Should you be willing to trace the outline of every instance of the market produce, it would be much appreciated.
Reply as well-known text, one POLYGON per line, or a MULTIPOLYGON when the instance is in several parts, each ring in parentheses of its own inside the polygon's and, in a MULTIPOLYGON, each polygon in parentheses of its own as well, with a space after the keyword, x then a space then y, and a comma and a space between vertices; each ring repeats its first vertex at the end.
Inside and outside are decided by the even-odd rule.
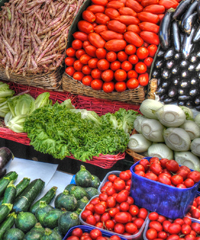
POLYGON ((30 182, 30 178, 29 178, 26 177, 22 179, 16 186, 16 197, 18 197, 25 189, 29 184, 30 182))
POLYGON ((3 199, 2 203, 8 203, 13 204, 16 196, 16 187, 13 183, 13 181, 11 181, 8 185, 6 189, 5 190, 3 199))
POLYGON ((60 235, 61 234, 59 234, 55 231, 48 228, 46 228, 44 234, 41 238, 41 240, 62 240, 62 239, 60 235))
POLYGON ((2 177, 6 174, 6 170, 7 171, 5 167, 6 167, 6 165, 10 162, 8 161, 13 160, 14 156, 10 149, 6 147, 1 147, 0 150, 0 177, 2 177))
POLYGON ((31 240, 35 238, 35 239, 39 239, 43 236, 44 232, 44 228, 42 227, 40 223, 36 223, 36 224, 27 234, 26 232, 25 239, 26 240, 31 240))
POLYGON ((4 221, 4 219, 8 216, 12 209, 13 205, 9 203, 7 204, 8 203, 3 203, 2 205, 1 203, 0 210, 0 223, 4 221))
POLYGON ((200 96, 198 88, 199 82, 199 43, 199 24, 197 20, 198 18, 198 1, 182 1, 176 10, 172 9, 167 12, 164 17, 159 31, 160 43, 161 46, 157 54, 156 59, 152 73, 152 77, 156 77, 158 80, 158 87, 157 92, 162 102, 167 103, 176 102, 180 106, 195 107, 198 111, 200 108, 200 96))
POLYGON ((102 90, 107 93, 115 91, 122 92, 128 89, 134 89, 140 86, 147 86, 149 79, 149 71, 159 43, 159 38, 158 34, 160 22, 166 10, 172 7, 176 8, 178 4, 176 0, 170 1, 140 1, 126 0, 122 2, 116 1, 104 1, 104 3, 93 0, 92 5, 87 7, 82 13, 82 19, 77 23, 78 30, 72 34, 74 38, 70 46, 66 51, 67 56, 65 60, 66 67, 65 72, 70 76, 95 90, 102 90))
POLYGON ((74 211, 77 207, 77 200, 74 195, 72 195, 66 190, 65 190, 57 196, 55 200, 55 207, 59 209, 65 208, 68 211, 74 211))
POLYGON ((194 120, 192 110, 184 106, 178 106, 170 104, 166 105, 161 104, 155 100, 145 99, 141 105, 140 109, 143 115, 144 116, 137 116, 137 117, 134 123, 134 127, 137 133, 130 136, 128 146, 129 148, 137 153, 141 153, 146 156, 154 157, 171 159, 175 159, 180 165, 184 165, 192 169, 196 170, 200 170, 200 161, 198 157, 200 156, 199 150, 200 138, 200 128, 198 124, 198 114, 194 120))
POLYGON ((186 216, 194 218, 200 220, 200 212, 199 208, 200 202, 200 196, 197 195, 197 196, 194 200, 192 204, 192 206, 186 216))
POLYGON ((9 71, 25 75, 29 73, 37 74, 52 71, 58 68, 62 64, 65 54, 64 52, 67 45, 67 36, 69 28, 83 1, 74 1, 68 2, 63 0, 55 1, 35 1, 29 0, 31 1, 10 1, 3 6, 0 15, 0 32, 1 38, 0 61, 0 65, 4 67, 8 78, 10 78, 9 71))
POLYGON ((135 166, 134 171, 137 175, 147 178, 151 180, 157 181, 164 184, 179 188, 189 188, 200 181, 200 172, 196 171, 191 171, 188 167, 184 166, 179 167, 178 163, 174 160, 169 160, 165 158, 160 159, 156 157, 152 157, 149 161, 145 159, 141 160, 140 163, 135 166))
POLYGON ((18 175, 15 171, 12 171, 8 173, 2 178, 1 177, 0 184, 0 196, 3 196, 3 194, 6 188, 11 181, 15 181, 17 179, 18 175))
POLYGON ((193 240, 199 240, 198 233, 199 235, 200 224, 192 222, 190 218, 187 217, 174 219, 169 219, 155 212, 151 212, 148 217, 150 221, 149 222, 148 229, 145 234, 146 234, 146 238, 149 240, 157 239, 180 240, 178 239, 193 240))
POLYGON ((37 222, 37 220, 33 213, 27 212, 20 212, 17 216, 17 218, 15 220, 15 226, 19 229, 23 231, 25 233, 29 231, 30 229, 34 227, 37 222))
POLYGON ((15 221, 16 217, 17 219, 17 214, 13 212, 14 213, 10 213, 5 220, 5 221, 1 223, 0 228, 0 239, 3 239, 3 237, 6 231, 10 229, 14 225, 15 221))
POLYGON ((12 229, 8 229, 5 233, 4 236, 3 236, 5 240, 15 239, 19 240, 23 240, 25 236, 25 235, 20 229, 16 228, 10 228, 12 229))
POLYGON ((66 211, 64 211, 57 209, 53 209, 49 211, 45 216, 43 220, 43 224, 45 228, 46 227, 52 229, 53 229, 58 226, 58 221, 59 217, 66 211))
POLYGON ((53 207, 49 205, 45 202, 44 201, 40 201, 40 204, 38 209, 36 210, 35 215, 37 219, 41 224, 42 226, 43 224, 43 222, 46 214, 52 210, 53 210, 53 207))
MULTIPOLYGON (((94 156, 99 156, 99 154, 114 154, 125 151, 128 143, 128 133, 130 133, 135 119, 137 115, 137 111, 121 109, 115 112, 114 114, 108 113, 100 117, 93 111, 88 111, 84 109, 68 109, 64 101, 61 105, 57 103, 52 106, 50 105, 35 110, 26 120, 24 124, 24 130, 28 135, 35 150, 45 153, 51 154, 53 157, 61 159, 73 155, 76 159, 84 161, 91 159, 94 156)), ((70 101, 68 98, 67 103, 70 101)))

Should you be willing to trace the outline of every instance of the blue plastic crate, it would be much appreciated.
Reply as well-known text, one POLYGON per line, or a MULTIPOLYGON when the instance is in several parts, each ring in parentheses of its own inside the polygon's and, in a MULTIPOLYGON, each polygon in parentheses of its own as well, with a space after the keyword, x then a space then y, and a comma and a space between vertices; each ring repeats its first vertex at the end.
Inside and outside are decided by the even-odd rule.
MULTIPOLYGON (((200 219, 195 219, 197 218, 188 217, 194 222, 200 223, 200 219)), ((198 191, 195 197, 195 198, 199 196, 200 196, 200 192, 198 191)), ((191 207, 191 206, 190 205, 190 207, 191 207)))
MULTIPOLYGON (((140 163, 138 162, 132 165, 130 169, 132 174, 132 180, 131 191, 130 195, 134 198, 134 203, 139 206, 145 208, 150 211, 155 211, 160 214, 169 218, 175 219, 176 218, 181 218, 185 216, 189 209, 197 193, 199 183, 196 183, 193 187, 184 189, 177 188, 163 184, 162 183, 145 178, 134 173, 134 167, 140 163)), ((150 157, 147 158, 147 160, 150 161, 150 157)))
POLYGON ((73 175, 71 180, 70 184, 76 184, 75 177, 75 175, 73 175))
MULTIPOLYGON (((89 233, 92 229, 96 229, 97 228, 93 227, 82 225, 77 225, 77 226, 70 228, 69 231, 68 231, 63 239, 64 240, 65 240, 69 237, 71 236, 72 231, 76 228, 81 228, 83 232, 85 232, 89 233)), ((107 237, 111 237, 113 235, 119 235, 117 234, 116 234, 104 231, 105 230, 100 229, 102 233, 102 236, 107 237)), ((120 236, 121 240, 126 240, 126 238, 121 237, 120 236)))

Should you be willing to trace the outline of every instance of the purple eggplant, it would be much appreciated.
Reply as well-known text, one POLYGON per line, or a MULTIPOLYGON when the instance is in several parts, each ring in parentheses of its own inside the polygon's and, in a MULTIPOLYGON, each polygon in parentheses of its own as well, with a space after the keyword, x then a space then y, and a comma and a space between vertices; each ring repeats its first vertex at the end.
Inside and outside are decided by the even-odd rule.
POLYGON ((9 161, 14 159, 14 156, 10 149, 6 147, 1 147, 0 150, 0 177, 2 177, 6 174, 6 170, 5 166, 7 165, 9 161))

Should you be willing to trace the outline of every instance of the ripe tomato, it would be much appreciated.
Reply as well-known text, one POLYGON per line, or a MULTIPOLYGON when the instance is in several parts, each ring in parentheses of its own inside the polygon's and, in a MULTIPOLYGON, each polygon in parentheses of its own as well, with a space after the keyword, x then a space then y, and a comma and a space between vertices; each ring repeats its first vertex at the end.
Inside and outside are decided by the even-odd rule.
POLYGON ((88 35, 88 39, 91 44, 97 48, 103 48, 105 44, 105 40, 97 33, 93 33, 95 32, 91 33, 88 35))
POLYGON ((141 30, 139 26, 139 24, 132 24, 128 26, 127 27, 127 31, 128 31, 134 32, 138 34, 142 31, 141 30))
POLYGON ((119 13, 122 15, 134 16, 135 18, 137 15, 137 13, 135 11, 128 7, 122 7, 118 9, 119 13))
POLYGON ((175 173, 176 172, 179 170, 179 166, 177 162, 174 160, 168 160, 166 163, 166 169, 170 171, 175 173))
POLYGON ((71 234, 72 236, 76 236, 80 238, 82 236, 83 232, 81 228, 77 228, 73 229, 73 230, 71 234))
POLYGON ((167 185, 171 185, 171 181, 168 175, 164 173, 161 173, 158 177, 158 181, 162 183, 167 185))
POLYGON ((136 53, 139 59, 145 59, 149 56, 149 52, 147 48, 145 47, 140 47, 138 48, 136 53))
POLYGON ((92 69, 93 69, 97 68, 97 64, 98 60, 97 58, 93 58, 88 61, 88 66, 92 69))
POLYGON ((190 234, 191 230, 191 229, 190 225, 184 224, 181 226, 181 232, 186 235, 189 234, 190 234))
POLYGON ((87 223, 93 225, 97 224, 96 223, 96 220, 94 216, 93 215, 89 215, 88 217, 87 215, 86 222, 87 223))
MULTIPOLYGON (((94 69, 91 71, 91 75, 93 79, 100 79, 101 78, 101 74, 102 72, 98 69, 94 69)), ((102 83, 103 83, 103 82, 102 81, 102 83)))
POLYGON ((108 41, 111 40, 117 39, 122 40, 123 38, 123 34, 119 33, 109 30, 105 31, 102 31, 100 34, 104 40, 108 41))
POLYGON ((122 202, 120 205, 120 210, 124 212, 127 212, 129 209, 129 204, 126 202, 122 202))
POLYGON ((191 225, 192 229, 193 230, 198 234, 200 234, 200 224, 198 223, 193 222, 191 225))
POLYGON ((121 65, 122 64, 118 61, 115 61, 111 63, 110 66, 111 70, 115 71, 119 69, 120 69, 121 65))
POLYGON ((111 1, 107 4, 107 8, 111 8, 118 9, 122 7, 124 7, 124 3, 117 1, 111 1))
POLYGON ((109 229, 107 230, 112 231, 114 228, 115 224, 113 220, 107 220, 105 223, 106 229, 109 229))
POLYGON ((80 57, 86 53, 83 49, 80 49, 76 51, 76 58, 79 59, 80 59, 80 57))
POLYGON ((84 20, 82 20, 78 22, 78 28, 80 31, 85 33, 88 34, 92 32, 93 32, 94 28, 94 26, 90 23, 84 20))
POLYGON ((139 59, 138 59, 137 55, 131 55, 128 57, 128 61, 133 64, 137 64, 139 59))
POLYGON ((65 60, 65 64, 68 66, 73 66, 74 62, 75 62, 75 58, 70 57, 66 57, 65 60))
POLYGON ((91 45, 89 41, 84 41, 83 43, 83 47, 85 50, 85 47, 88 47, 86 46, 91 45))
POLYGON ((106 58, 109 62, 113 62, 116 61, 117 57, 117 54, 114 52, 109 52, 106 54, 106 58))
POLYGON ((75 70, 80 72, 82 70, 83 64, 79 61, 81 60, 77 60, 73 63, 75 64, 73 65, 75 70))
POLYGON ((119 13, 116 9, 112 8, 106 8, 105 13, 110 19, 114 19, 118 17, 119 16, 121 15, 119 13))
POLYGON ((74 49, 74 48, 71 47, 66 50, 66 55, 69 57, 74 57, 76 52, 74 49))
POLYGON ((118 233, 119 234, 123 234, 125 230, 125 229, 124 225, 120 223, 116 223, 114 227, 114 232, 118 233))
POLYGON ((120 179, 116 179, 113 184, 113 188, 114 187, 116 191, 120 191, 124 189, 125 187, 125 181, 124 180, 119 178, 120 179))
POLYGON ((103 228, 103 223, 101 222, 97 222, 95 226, 99 228, 103 228))
POLYGON ((127 201, 127 202, 129 205, 133 205, 134 201, 134 199, 130 196, 128 196, 127 201))
POLYGON ((96 239, 97 237, 102 236, 102 232, 98 229, 92 229, 90 232, 90 236, 92 239, 96 239))
POLYGON ((109 236, 110 240, 120 240, 121 238, 120 237, 116 235, 112 235, 110 238, 109 236))
POLYGON ((76 80, 81 81, 84 76, 82 72, 76 72, 73 74, 73 78, 76 80))
POLYGON ((127 72, 131 70, 133 66, 132 65, 129 61, 125 61, 121 64, 121 68, 127 72))
POLYGON ((127 31, 129 32, 125 32, 124 35, 124 39, 129 43, 137 47, 141 47, 142 46, 144 42, 142 38, 136 33, 135 32, 127 31))
POLYGON ((68 66, 65 70, 65 71, 69 76, 73 76, 74 72, 75 74, 75 70, 71 65, 69 68, 68 66))
POLYGON ((161 173, 162 173, 162 169, 161 165, 155 162, 153 162, 150 167, 149 169, 155 174, 157 175, 161 173))
POLYGON ((151 67, 153 60, 154 59, 150 57, 146 57, 148 58, 144 59, 144 62, 147 67, 151 67))
POLYGON ((138 215, 136 216, 140 218, 141 218, 145 220, 148 214, 148 211, 144 208, 140 208, 139 211, 138 215))
POLYGON ((113 80, 114 76, 114 74, 112 70, 108 69, 108 70, 103 71, 101 75, 101 79, 105 82, 109 82, 113 80))
POLYGON ((106 50, 111 51, 118 52, 125 49, 126 45, 126 41, 124 40, 115 39, 111 40, 110 39, 107 43, 106 41, 105 48, 106 50))
POLYGON ((161 223, 163 223, 166 219, 164 216, 160 215, 159 216, 157 220, 158 221, 161 223))
POLYGON ((100 5, 91 5, 89 6, 88 6, 87 10, 88 10, 94 13, 104 13, 105 9, 105 7, 100 5))
POLYGON ((82 83, 87 86, 90 86, 92 81, 93 80, 91 76, 84 76, 82 79, 82 83))
POLYGON ((98 24, 105 25, 109 22, 110 18, 106 15, 103 13, 97 13, 95 14, 96 18, 96 23, 98 24))
POLYGON ((121 52, 118 52, 117 57, 120 62, 123 62, 128 59, 128 55, 123 51, 119 51, 121 52))
POLYGON ((154 229, 158 232, 162 231, 163 229, 163 228, 160 222, 156 221, 150 221, 149 226, 149 228, 153 228, 154 229))
POLYGON ((123 171, 119 174, 119 176, 122 180, 127 181, 131 178, 130 177, 128 173, 129 172, 123 171))
POLYGON ((96 5, 99 5, 106 6, 106 5, 108 2, 108 0, 101 0, 103 1, 99 0, 92 0, 92 3, 96 5))
POLYGON ((175 223, 171 223, 168 228, 168 232, 171 234, 177 234, 181 232, 181 228, 180 224, 175 223))
POLYGON ((101 218, 101 222, 104 222, 102 223, 106 222, 106 221, 111 219, 111 218, 108 212, 106 212, 102 214, 101 218))
POLYGON ((152 221, 157 221, 159 216, 160 215, 156 212, 151 212, 148 217, 150 217, 148 218, 152 221))
POLYGON ((94 31, 99 34, 100 33, 107 30, 107 27, 104 25, 96 25, 98 26, 94 27, 94 31))
POLYGON ((110 196, 112 196, 115 192, 116 194, 116 191, 112 185, 110 188, 109 186, 106 190, 107 195, 110 196))
POLYGON ((142 74, 140 73, 145 73, 147 70, 147 66, 142 62, 138 62, 135 66, 135 70, 136 72, 142 74))
POLYGON ((91 73, 91 69, 88 65, 84 65, 86 66, 83 66, 82 71, 83 74, 88 75, 91 73))
POLYGON ((146 31, 153 32, 157 34, 158 34, 159 30, 159 26, 157 24, 149 22, 141 22, 140 24, 139 22, 139 27, 142 31, 146 31))
POLYGON ((148 73, 143 73, 145 74, 140 74, 138 78, 139 82, 141 86, 146 86, 147 85, 149 81, 149 77, 148 73))
POLYGON ((192 179, 188 178, 184 181, 184 185, 188 188, 192 187, 192 185, 193 187, 195 183, 192 179))
POLYGON ((158 238, 165 239, 167 239, 167 233, 165 231, 161 231, 159 232, 158 233, 158 238))
POLYGON ((77 32, 73 33, 74 40, 75 39, 77 39, 83 41, 81 42, 86 41, 88 40, 88 35, 86 33, 82 32, 77 32))
POLYGON ((134 16, 121 15, 116 18, 115 19, 128 26, 131 25, 135 24, 139 24, 139 22, 140 22, 138 18, 134 16))
POLYGON ((127 201, 127 200, 129 193, 127 190, 123 190, 119 192, 116 197, 116 201, 119 203, 121 203, 127 201))
POLYGON ((140 218, 137 218, 133 221, 134 223, 137 227, 139 230, 141 228, 144 223, 144 219, 140 218))
POLYGON ((136 51, 136 47, 134 45, 130 44, 126 46, 125 49, 125 53, 129 55, 133 55, 136 51))
POLYGON ((83 55, 79 58, 81 59, 79 59, 82 64, 87 65, 89 60, 92 58, 86 54, 83 55))
POLYGON ((124 223, 122 224, 129 222, 129 214, 128 216, 127 212, 119 212, 115 214, 114 219, 117 223, 124 223))
POLYGON ((81 40, 76 39, 72 41, 72 47, 73 49, 78 50, 82 48, 83 44, 81 40))
POLYGON ((71 236, 66 239, 71 240, 79 240, 79 237, 75 236, 71 235, 73 236, 71 236))
POLYGON ((103 82, 99 79, 94 79, 91 83, 91 87, 95 90, 101 90, 103 85, 103 82))
POLYGON ((196 171, 191 171, 193 172, 188 173, 187 178, 190 178, 191 179, 196 183, 200 181, 200 172, 196 171))
POLYGON ((114 208, 116 204, 116 201, 114 197, 112 196, 108 196, 107 201, 106 200, 108 208, 114 208))
POLYGON ((133 216, 137 216, 139 212, 139 208, 135 205, 130 205, 129 209, 129 213, 133 216))
POLYGON ((84 210, 81 215, 81 217, 83 220, 87 220, 86 219, 88 216, 93 214, 92 211, 88 210, 84 210))
POLYGON ((96 57, 99 59, 105 59, 106 57, 107 52, 106 51, 104 48, 98 48, 96 51, 96 57))
POLYGON ((157 231, 155 229, 151 228, 149 228, 146 233, 146 235, 147 239, 152 240, 157 238, 157 231))
POLYGON ((126 82, 128 83, 126 83, 128 88, 130 89, 134 89, 138 87, 139 85, 139 81, 135 78, 131 78, 126 82))
POLYGON ((178 175, 182 176, 184 180, 187 178, 188 172, 187 170, 182 168, 182 165, 180 168, 176 173, 178 175))
POLYGON ((149 169, 149 161, 146 159, 142 159, 141 161, 140 159, 140 164, 143 165, 146 171, 149 169))
POLYGON ((125 228, 126 232, 130 233, 131 235, 135 234, 138 230, 137 225, 134 223, 130 223, 132 222, 128 223, 125 225, 125 228))
POLYGON ((119 69, 117 70, 116 70, 114 74, 115 80, 119 82, 124 81, 126 80, 127 76, 127 74, 125 70, 119 69))
POLYGON ((96 57, 96 49, 97 51, 96 47, 92 46, 93 45, 89 45, 85 47, 85 52, 91 57, 96 57))
POLYGON ((157 175, 152 172, 147 172, 145 175, 145 177, 151 180, 157 181, 158 179, 157 175))
POLYGON ((96 17, 95 17, 94 13, 88 10, 86 10, 82 12, 82 18, 87 21, 91 23, 95 21, 96 17))
POLYGON ((183 178, 179 175, 175 175, 171 177, 171 181, 173 185, 177 185, 183 183, 183 178))
POLYGON ((156 33, 147 31, 141 31, 140 34, 140 36, 146 43, 155 45, 159 45, 160 41, 159 42, 159 37, 156 33))
POLYGON ((126 83, 124 82, 119 82, 115 83, 115 90, 118 92, 122 92, 126 90, 126 83))
POLYGON ((101 215, 96 213, 94 213, 94 216, 96 220, 96 222, 99 222, 101 218, 101 215))
POLYGON ((108 179, 110 182, 114 182, 114 179, 115 181, 118 177, 114 174, 110 174, 108 177, 108 179))
POLYGON ((99 70, 104 71, 108 69, 109 69, 109 65, 110 65, 108 61, 105 59, 101 59, 97 62, 97 66, 99 70))
POLYGON ((85 210, 89 210, 93 212, 94 212, 94 205, 90 203, 86 205, 85 210))
POLYGON ((97 205, 94 205, 94 211, 98 214, 103 214, 105 212, 106 208, 103 204, 99 203, 95 204, 97 205))

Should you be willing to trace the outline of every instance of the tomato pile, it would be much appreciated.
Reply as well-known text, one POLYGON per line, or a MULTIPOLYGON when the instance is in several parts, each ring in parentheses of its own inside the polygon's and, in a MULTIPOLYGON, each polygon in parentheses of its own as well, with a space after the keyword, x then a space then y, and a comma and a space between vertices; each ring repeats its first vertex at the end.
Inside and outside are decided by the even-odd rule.
POLYGON ((93 198, 86 206, 84 210, 81 214, 81 218, 88 224, 114 232, 118 234, 129 235, 133 235, 139 232, 139 230, 142 226, 149 212, 144 208, 140 208, 134 204, 134 200, 129 194, 130 187, 131 181, 131 173, 129 169, 120 173, 119 178, 114 174, 109 175, 108 180, 105 184, 101 189, 101 194, 97 197, 93 198))
POLYGON ((89 232, 85 232, 80 228, 74 228, 72 232, 70 237, 66 238, 66 240, 120 240, 122 239, 118 236, 117 235, 113 235, 110 237, 109 238, 107 237, 102 236, 102 232, 98 229, 94 229, 92 230, 88 233, 89 232))
POLYGON ((121 92, 127 89, 136 89, 139 85, 146 86, 149 80, 149 69, 151 65, 159 43, 158 30, 159 32, 159 24, 164 15, 166 9, 173 7, 177 7, 178 3, 176 0, 110 0, 92 0, 92 5, 87 8, 82 14, 82 19, 78 23, 78 31, 73 34, 74 39, 71 47, 66 50, 67 56, 65 60, 66 67, 65 72, 72 77, 87 86, 91 86, 95 90, 102 90, 108 94, 114 91, 121 92))
POLYGON ((199 233, 200 235, 200 224, 198 223, 193 222, 187 217, 182 218, 184 219, 178 218, 174 220, 165 218, 165 217, 155 212, 151 212, 148 217, 149 217, 150 221, 147 232, 146 231, 146 236, 148 240, 164 240, 162 239, 171 240, 200 240, 199 233))
POLYGON ((187 214, 186 216, 188 216, 193 218, 198 219, 200 220, 200 196, 199 196, 195 198, 192 205, 190 210, 187 214))
POLYGON ((179 167, 178 163, 174 160, 169 160, 164 158, 160 160, 156 157, 152 157, 149 162, 147 159, 142 159, 138 165, 136 165, 134 170, 135 174, 142 176, 151 180, 157 181, 164 184, 179 188, 189 188, 193 186, 196 183, 200 181, 200 172, 196 171, 191 171, 188 167, 184 166, 179 167))

